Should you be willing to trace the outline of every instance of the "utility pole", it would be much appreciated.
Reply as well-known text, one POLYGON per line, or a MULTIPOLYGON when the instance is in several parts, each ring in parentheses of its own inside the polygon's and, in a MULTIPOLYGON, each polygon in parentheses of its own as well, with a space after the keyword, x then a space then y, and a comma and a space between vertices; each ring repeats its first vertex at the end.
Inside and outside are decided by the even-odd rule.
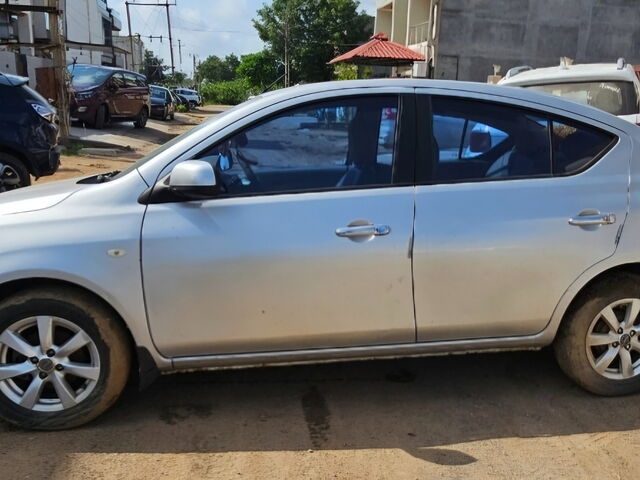
POLYGON ((156 7, 160 6, 166 8, 168 32, 169 38, 170 55, 171 59, 171 65, 172 75, 176 74, 175 73, 175 67, 173 47, 172 39, 172 35, 169 6, 176 6, 175 0, 171 4, 169 0, 165 0, 165 3, 143 3, 131 2, 127 1, 125 2, 127 14, 127 18, 129 31, 131 48, 132 52, 132 61, 135 67, 135 62, 133 62, 133 41, 131 29, 131 23, 130 19, 129 6, 152 6, 156 7))
POLYGON ((172 76, 176 75, 175 74, 175 68, 173 48, 172 39, 171 25, 170 20, 170 13, 169 8, 171 5, 167 0, 165 4, 166 8, 167 20, 168 29, 169 43, 171 62, 172 76))
POLYGON ((284 84, 285 88, 290 86, 290 69, 289 46, 289 3, 287 2, 285 9, 285 14, 284 37, 284 65, 285 63, 284 84))
POLYGON ((179 62, 181 68, 182 66, 182 60, 181 45, 181 41, 182 40, 178 39, 179 51, 179 62))
POLYGON ((130 43, 131 59, 131 66, 127 65, 130 70, 135 71, 135 67, 134 50, 133 36, 131 26, 130 11, 129 6, 130 2, 126 1, 125 3, 128 27, 128 31, 130 43))
POLYGON ((54 76, 58 95, 58 113, 60 125, 60 136, 64 138, 68 137, 70 133, 69 102, 66 73, 66 57, 65 40, 61 28, 61 19, 60 0, 54 0, 55 13, 49 13, 50 25, 51 39, 54 46, 52 54, 53 58, 54 76))

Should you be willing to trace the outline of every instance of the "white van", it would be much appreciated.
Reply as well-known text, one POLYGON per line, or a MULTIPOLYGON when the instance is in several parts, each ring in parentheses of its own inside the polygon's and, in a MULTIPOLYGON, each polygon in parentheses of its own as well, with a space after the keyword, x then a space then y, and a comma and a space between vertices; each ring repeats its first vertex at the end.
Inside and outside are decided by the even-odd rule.
POLYGON ((617 63, 605 64, 582 64, 570 65, 564 62, 555 67, 534 69, 530 67, 517 67, 508 71, 506 76, 498 83, 501 85, 522 87, 544 93, 550 94, 601 109, 636 124, 640 124, 640 81, 633 67, 621 58, 617 63))

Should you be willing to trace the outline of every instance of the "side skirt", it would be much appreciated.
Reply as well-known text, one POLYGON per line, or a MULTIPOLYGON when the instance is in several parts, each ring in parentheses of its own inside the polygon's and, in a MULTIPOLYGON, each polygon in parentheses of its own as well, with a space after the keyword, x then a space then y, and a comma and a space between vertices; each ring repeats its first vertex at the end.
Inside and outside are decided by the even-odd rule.
POLYGON ((374 346, 315 349, 288 351, 246 353, 172 358, 173 370, 162 373, 190 370, 210 370, 308 364, 366 360, 432 356, 441 355, 526 350, 538 350, 550 344, 554 338, 547 332, 542 332, 534 336, 431 342, 374 346))

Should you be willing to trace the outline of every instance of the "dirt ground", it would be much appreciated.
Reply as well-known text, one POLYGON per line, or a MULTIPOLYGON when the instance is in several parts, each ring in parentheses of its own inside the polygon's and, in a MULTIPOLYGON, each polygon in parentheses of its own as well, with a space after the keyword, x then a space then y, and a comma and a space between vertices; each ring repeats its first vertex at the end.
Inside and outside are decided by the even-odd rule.
MULTIPOLYGON (((617 398, 601 398, 586 393, 562 375, 548 351, 319 365, 264 369, 191 373, 165 376, 141 394, 131 387, 111 410, 90 425, 75 430, 49 433, 23 431, 0 422, 0 479, 145 479, 149 478, 282 479, 312 478, 333 479, 603 479, 638 478, 640 469, 640 395, 617 398)), ((124 168, 148 151, 220 110, 214 106, 167 123, 152 121, 145 131, 134 130, 129 124, 115 125, 106 133, 128 137, 135 150, 122 157, 64 156, 60 173, 46 181, 124 168)))
POLYGON ((163 377, 142 394, 130 388, 116 406, 92 424, 75 430, 50 433, 20 431, 0 422, 0 471, 6 479, 187 478, 236 479, 240 478, 403 479, 600 479, 638 478, 640 439, 639 396, 600 398, 584 392, 561 374, 548 351, 542 351, 292 367, 180 374, 163 377))

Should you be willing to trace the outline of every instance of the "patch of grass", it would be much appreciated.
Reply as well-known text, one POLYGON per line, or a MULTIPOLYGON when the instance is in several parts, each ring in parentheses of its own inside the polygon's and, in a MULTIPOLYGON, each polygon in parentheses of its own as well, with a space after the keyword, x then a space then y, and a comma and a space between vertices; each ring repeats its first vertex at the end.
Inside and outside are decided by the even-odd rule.
POLYGON ((81 143, 74 142, 70 142, 66 144, 65 144, 63 149, 62 150, 61 154, 67 156, 75 156, 79 155, 80 150, 84 147, 81 143))

